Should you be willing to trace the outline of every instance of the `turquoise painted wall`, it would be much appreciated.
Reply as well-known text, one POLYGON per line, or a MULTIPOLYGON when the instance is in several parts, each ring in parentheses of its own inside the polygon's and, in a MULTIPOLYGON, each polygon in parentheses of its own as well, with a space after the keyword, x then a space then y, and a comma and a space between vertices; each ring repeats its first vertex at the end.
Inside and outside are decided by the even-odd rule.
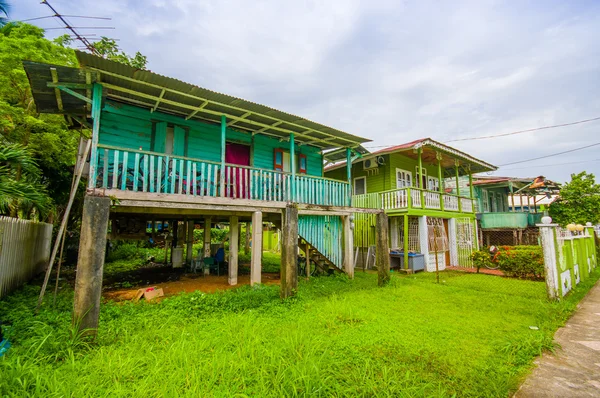
POLYGON ((489 203, 492 193, 494 194, 496 201, 496 212, 509 212, 509 188, 506 186, 502 187, 490 187, 474 186, 474 194, 476 199, 478 212, 484 212, 484 196, 483 192, 485 189, 488 193, 488 207, 487 212, 492 212, 493 209, 490 207, 489 203))
MULTIPOLYGON (((157 127, 161 121, 184 129, 185 139, 184 156, 216 162, 220 162, 221 156, 221 126, 195 121, 188 121, 179 117, 158 112, 151 112, 145 109, 110 101, 106 101, 103 108, 100 126, 99 143, 109 145, 132 149, 153 150, 153 139, 156 135, 157 127)), ((273 152, 274 148, 289 149, 289 142, 258 134, 253 137, 248 133, 234 130, 230 128, 225 132, 228 141, 253 145, 253 166, 273 170, 273 152)), ((297 146, 297 154, 303 154, 307 156, 307 175, 322 176, 322 156, 319 148, 311 146, 297 146)))

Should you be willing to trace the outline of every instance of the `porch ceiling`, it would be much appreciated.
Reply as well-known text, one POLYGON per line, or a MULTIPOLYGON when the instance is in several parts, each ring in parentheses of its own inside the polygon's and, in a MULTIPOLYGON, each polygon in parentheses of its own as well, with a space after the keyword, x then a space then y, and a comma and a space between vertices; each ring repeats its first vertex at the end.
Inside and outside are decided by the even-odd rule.
POLYGON ((75 68, 24 61, 24 67, 29 79, 38 111, 44 113, 60 113, 85 116, 89 115, 90 107, 84 100, 62 92, 55 86, 61 83, 68 85, 76 93, 91 99, 91 83, 101 83, 104 88, 104 95, 110 99, 148 109, 152 112, 158 111, 183 117, 187 120, 200 120, 218 124, 224 114, 227 118, 227 126, 238 130, 267 135, 287 141, 293 132, 297 144, 313 145, 322 149, 332 149, 342 147, 357 148, 360 144, 371 140, 360 137, 287 113, 262 105, 213 91, 145 70, 141 70, 83 52, 75 51, 81 68, 75 68))

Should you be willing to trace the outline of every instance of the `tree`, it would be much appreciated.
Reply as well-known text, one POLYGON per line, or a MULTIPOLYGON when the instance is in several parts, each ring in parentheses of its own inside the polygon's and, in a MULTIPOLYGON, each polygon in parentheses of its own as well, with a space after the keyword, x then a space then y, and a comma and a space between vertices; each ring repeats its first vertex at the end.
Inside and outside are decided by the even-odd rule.
POLYGON ((8 18, 9 8, 8 1, 0 0, 0 22, 0 27, 4 26, 8 21, 7 16, 8 18), (6 16, 4 17, 1 16, 3 14, 6 16))
POLYGON ((39 179, 40 171, 30 151, 22 146, 13 144, 0 147, 0 214, 16 217, 29 218, 44 218, 50 209, 52 201, 47 194, 45 186, 39 183, 39 179))
POLYGON ((128 65, 138 69, 145 69, 147 62, 147 57, 138 52, 132 58, 119 48, 115 40, 103 36, 100 40, 92 44, 92 45, 98 53, 102 57, 128 65))
POLYGON ((560 190, 559 198, 550 205, 549 212, 554 222, 564 226, 570 223, 583 224, 589 222, 596 224, 600 222, 600 185, 595 182, 595 175, 584 172, 571 175, 571 181, 563 186, 560 190))

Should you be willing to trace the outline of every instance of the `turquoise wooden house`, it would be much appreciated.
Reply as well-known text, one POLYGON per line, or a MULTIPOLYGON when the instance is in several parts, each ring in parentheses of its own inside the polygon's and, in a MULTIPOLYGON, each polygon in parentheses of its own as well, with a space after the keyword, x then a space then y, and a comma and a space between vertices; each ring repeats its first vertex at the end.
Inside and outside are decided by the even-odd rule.
MULTIPOLYGON (((350 157, 361 144, 369 140, 269 107, 206 89, 144 70, 137 69, 82 52, 76 52, 80 67, 72 68, 24 61, 38 111, 63 114, 76 125, 88 126, 92 131, 87 192, 81 242, 92 240, 97 247, 105 247, 106 233, 87 228, 86 212, 94 210, 93 216, 101 220, 102 211, 109 213, 112 236, 119 236, 126 226, 141 224, 140 238, 145 237, 147 223, 168 220, 173 226, 173 246, 188 245, 187 262, 193 261, 191 237, 195 223, 204 224, 205 231, 216 223, 230 224, 229 284, 237 284, 238 226, 240 222, 253 225, 251 275, 251 284, 261 283, 262 224, 269 221, 282 228, 282 251, 293 254, 294 269, 299 237, 304 251, 317 256, 326 266, 352 274, 351 187, 348 179, 332 179, 324 176, 323 161, 350 157), (102 197, 104 210, 95 211, 89 203, 102 197)), ((85 258, 86 254, 80 249, 79 268, 86 266, 101 273, 101 264, 85 258)), ((210 256, 210 234, 206 234, 205 257, 210 256)), ((289 289, 289 275, 282 275, 282 289, 289 289)))
MULTIPOLYGON (((554 195, 558 189, 557 185, 541 176, 536 178, 523 178, 492 176, 476 176, 472 182, 476 205, 477 217, 479 224, 479 238, 482 245, 503 245, 538 244, 539 231, 535 224, 539 224, 543 213, 539 211, 538 201, 543 197, 554 195), (519 204, 518 211, 515 202, 519 204)), ((469 183, 463 180, 463 186, 469 183)))
MULTIPOLYGON (((351 173, 353 188, 353 206, 382 209, 388 214, 390 222, 390 247, 402 251, 404 268, 409 266, 409 252, 424 254, 425 268, 429 271, 435 270, 436 254, 439 269, 444 269, 445 265, 466 266, 471 264, 470 255, 477 244, 476 236, 475 205, 476 200, 473 190, 468 187, 461 189, 459 182, 461 178, 471 179, 472 174, 496 170, 494 166, 429 138, 425 138, 404 144, 387 148, 358 158, 353 161, 351 173), (448 187, 448 180, 460 188, 454 190, 448 187)), ((374 219, 369 215, 355 214, 355 232, 356 262, 357 266, 368 263, 374 243, 375 231, 374 219)), ((326 168, 325 176, 344 180, 346 163, 339 163, 326 168)))

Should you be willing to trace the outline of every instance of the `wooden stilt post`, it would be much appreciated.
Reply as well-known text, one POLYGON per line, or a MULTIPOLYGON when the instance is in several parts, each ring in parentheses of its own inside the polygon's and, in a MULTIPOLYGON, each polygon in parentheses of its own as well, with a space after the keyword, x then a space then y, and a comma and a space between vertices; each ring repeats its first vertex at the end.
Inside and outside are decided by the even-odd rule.
POLYGON ((349 278, 353 278, 354 276, 353 246, 353 240, 352 221, 351 216, 342 216, 343 230, 343 267, 345 271, 349 278))
POLYGON ((281 276, 281 286, 280 295, 283 300, 296 294, 298 284, 297 265, 298 243, 298 207, 292 204, 288 204, 282 214, 282 245, 281 266, 280 270, 281 276))
POLYGON ((306 266, 306 276, 305 274, 307 281, 310 277, 311 269, 310 261, 310 246, 308 242, 306 240, 305 242, 305 246, 306 266))
POLYGON ((192 220, 188 220, 187 223, 187 237, 186 258, 186 264, 190 265, 192 263, 193 257, 193 244, 194 226, 194 221, 192 220))
MULTIPOLYGON (((388 229, 388 217, 385 212, 377 213, 376 220, 376 263, 378 271, 378 283, 380 287, 388 283, 390 279, 390 261, 389 252, 388 229)), ((405 246, 405 254, 407 252, 405 246)), ((408 261, 406 261, 406 265, 408 265, 408 261)))
POLYGON ((89 334, 95 334, 98 327, 102 286, 103 268, 106 249, 106 239, 110 209, 111 199, 106 197, 85 196, 84 203, 79 252, 75 285, 73 323, 79 331, 89 329, 89 334))
POLYGON ((245 225, 246 230, 245 233, 245 237, 244 254, 248 255, 247 254, 250 252, 250 236, 251 222, 246 222, 245 225))
POLYGON ((204 243, 203 258, 207 258, 212 256, 211 249, 211 236, 212 218, 210 217, 205 217, 204 226, 204 243))
POLYGON ((228 281, 229 285, 237 285, 238 273, 238 262, 239 240, 239 225, 237 216, 230 216, 230 228, 229 251, 229 268, 228 281))
POLYGON ((262 264, 261 260, 262 256, 262 240, 263 236, 262 225, 262 212, 257 211, 252 214, 252 239, 251 262, 251 275, 250 282, 252 286, 261 283, 262 264))

